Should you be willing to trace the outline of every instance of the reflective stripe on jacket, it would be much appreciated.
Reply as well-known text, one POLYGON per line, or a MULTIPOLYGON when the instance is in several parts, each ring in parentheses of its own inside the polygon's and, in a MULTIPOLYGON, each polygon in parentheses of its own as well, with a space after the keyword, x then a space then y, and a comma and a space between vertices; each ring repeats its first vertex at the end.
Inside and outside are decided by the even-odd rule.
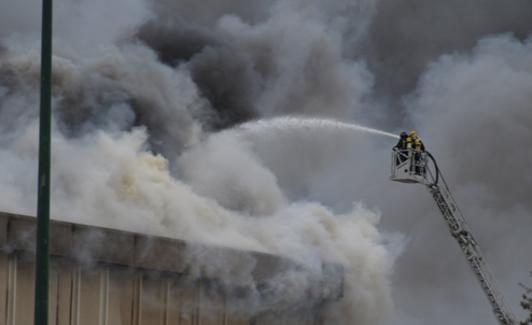
POLYGON ((413 147, 413 141, 412 137, 408 136, 406 139, 405 143, 406 143, 405 149, 412 149, 413 147))
POLYGON ((424 146, 421 140, 417 137, 416 138, 415 137, 413 141, 414 147, 414 149, 418 151, 424 151, 424 146))

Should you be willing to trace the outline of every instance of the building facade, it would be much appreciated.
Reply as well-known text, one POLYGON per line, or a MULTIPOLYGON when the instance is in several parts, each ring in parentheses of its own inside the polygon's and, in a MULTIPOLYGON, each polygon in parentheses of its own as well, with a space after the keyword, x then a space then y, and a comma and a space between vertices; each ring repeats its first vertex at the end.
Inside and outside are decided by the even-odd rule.
MULTIPOLYGON (((256 312, 246 310, 242 301, 246 299, 246 286, 228 288, 207 277, 191 277, 189 273, 190 264, 185 259, 187 243, 180 240, 157 237, 71 223, 51 221, 51 253, 49 287, 49 324, 66 325, 211 325, 312 324, 324 324, 321 312, 328 302, 340 298, 342 289, 340 284, 326 290, 327 294, 319 302, 288 307, 283 312, 263 310, 256 312)), ((33 325, 35 218, 0 212, 0 325, 33 325)), ((252 275, 257 283, 266 282, 289 264, 285 259, 268 254, 245 252, 255 259, 252 275)), ((244 253, 226 248, 202 247, 214 255, 237 256, 244 253)))

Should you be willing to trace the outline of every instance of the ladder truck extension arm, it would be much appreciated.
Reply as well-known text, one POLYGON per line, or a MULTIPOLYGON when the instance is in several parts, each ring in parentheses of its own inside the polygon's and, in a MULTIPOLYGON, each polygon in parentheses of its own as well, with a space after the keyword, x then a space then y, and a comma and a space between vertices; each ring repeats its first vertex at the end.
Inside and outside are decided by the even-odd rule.
POLYGON ((392 156, 392 167, 391 180, 406 183, 417 183, 425 185, 430 192, 449 229, 451 235, 455 238, 489 302, 497 321, 502 325, 512 325, 517 324, 514 317, 508 308, 504 305, 502 296, 496 288, 480 250, 478 243, 474 238, 464 217, 458 207, 443 177, 433 156, 427 151, 422 151, 414 149, 402 149, 395 147, 392 156))

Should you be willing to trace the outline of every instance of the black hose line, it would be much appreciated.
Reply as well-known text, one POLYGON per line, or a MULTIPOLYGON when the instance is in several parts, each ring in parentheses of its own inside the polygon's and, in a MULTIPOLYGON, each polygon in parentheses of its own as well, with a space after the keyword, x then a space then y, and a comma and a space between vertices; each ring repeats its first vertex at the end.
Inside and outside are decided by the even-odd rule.
POLYGON ((435 159, 430 152, 426 151, 426 153, 432 161, 434 165, 436 173, 435 180, 433 184, 430 185, 437 185, 439 181, 439 175, 440 173, 438 165, 435 159))

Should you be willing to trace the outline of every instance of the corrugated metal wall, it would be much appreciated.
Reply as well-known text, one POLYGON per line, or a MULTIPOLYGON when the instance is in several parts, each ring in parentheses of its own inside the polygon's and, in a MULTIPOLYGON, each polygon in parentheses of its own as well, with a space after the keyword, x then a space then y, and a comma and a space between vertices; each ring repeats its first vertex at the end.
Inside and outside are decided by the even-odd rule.
MULTIPOLYGON (((241 325, 253 323, 249 318, 229 313, 222 299, 216 301, 206 296, 201 283, 191 284, 181 280, 178 275, 164 274, 153 274, 114 265, 101 265, 89 269, 83 268, 65 259, 53 258, 50 276, 49 324, 62 325, 114 325, 118 324, 149 325, 191 325, 230 324, 241 325)), ((29 325, 33 323, 33 296, 34 266, 32 261, 20 254, 0 254, 0 325, 29 325)))
MULTIPOLYGON (((49 324, 66 325, 230 325, 263 325, 324 324, 320 314, 327 302, 339 299, 342 294, 342 272, 333 265, 324 265, 324 272, 331 269, 338 283, 324 285, 326 294, 318 301, 294 302, 294 306, 282 306, 283 311, 263 311, 259 314, 253 315, 242 309, 242 299, 246 299, 241 287, 230 288, 229 291, 220 290, 219 283, 212 279, 192 280, 187 277, 187 264, 184 257, 187 248, 212 256, 233 261, 251 261, 253 266, 251 275, 258 287, 262 286, 286 268, 298 268, 293 262, 278 256, 263 253, 239 251, 233 249, 192 244, 176 239, 149 236, 123 231, 64 222, 52 221, 50 230, 51 236, 50 251, 51 257, 49 315, 49 324)), ((0 212, 0 325, 33 325, 35 218, 0 212)))

